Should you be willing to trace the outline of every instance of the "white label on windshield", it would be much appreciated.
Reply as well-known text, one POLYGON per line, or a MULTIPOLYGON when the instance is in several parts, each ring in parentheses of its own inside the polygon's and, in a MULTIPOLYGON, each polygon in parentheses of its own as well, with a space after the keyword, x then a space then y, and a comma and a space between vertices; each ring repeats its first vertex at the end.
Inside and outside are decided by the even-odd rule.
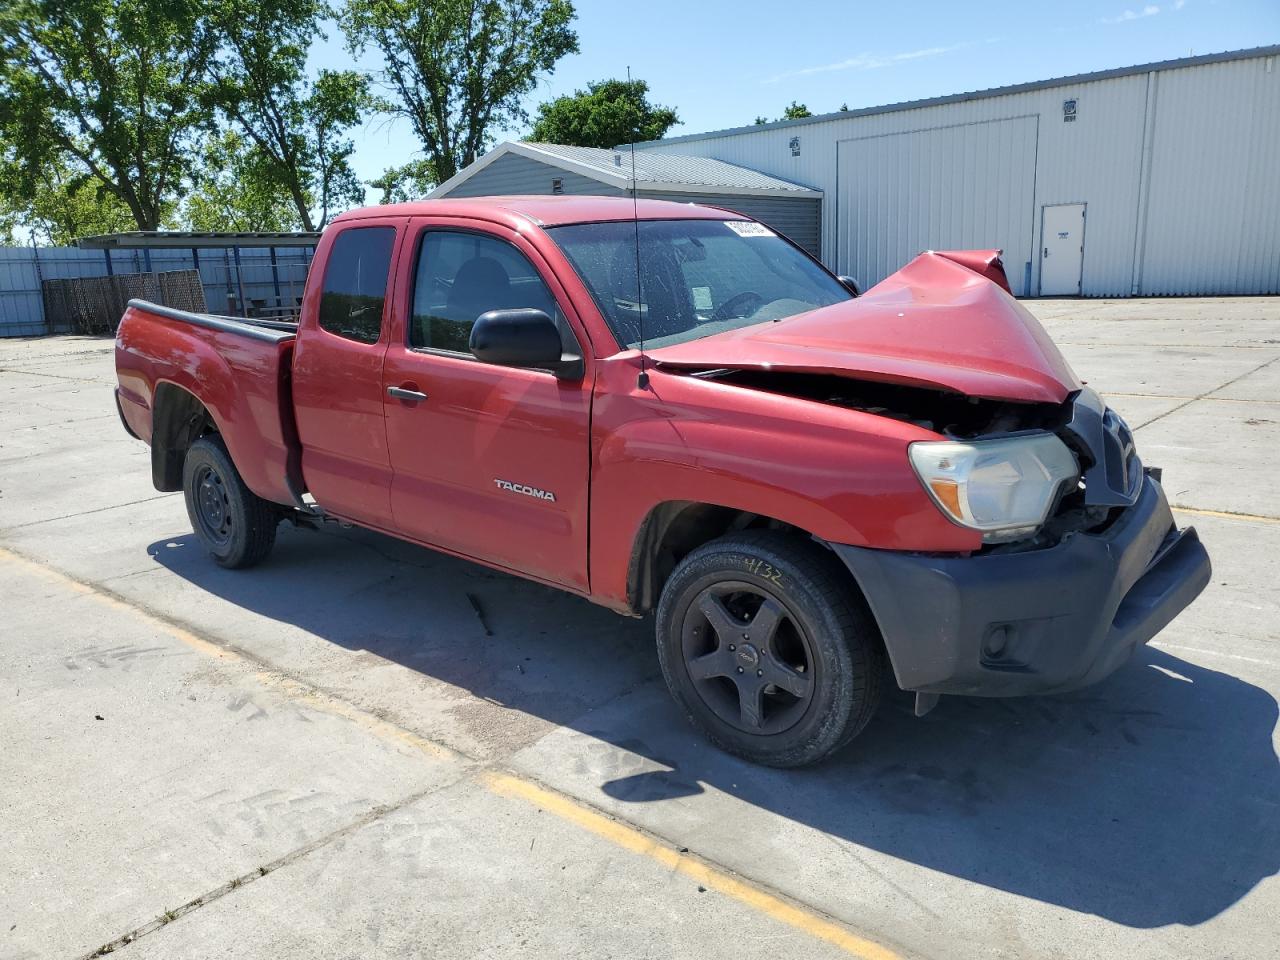
POLYGON ((775 235, 770 229, 761 223, 750 221, 725 221, 726 226, 741 237, 771 237, 775 235))
POLYGON ((691 292, 695 309, 702 310, 709 310, 713 308, 713 303, 711 293, 711 288, 708 286, 693 286, 691 292))

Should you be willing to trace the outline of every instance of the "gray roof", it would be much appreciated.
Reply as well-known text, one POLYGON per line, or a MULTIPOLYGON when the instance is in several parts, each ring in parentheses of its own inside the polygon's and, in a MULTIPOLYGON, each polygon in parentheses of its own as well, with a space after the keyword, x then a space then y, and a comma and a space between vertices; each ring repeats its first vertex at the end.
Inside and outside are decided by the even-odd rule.
POLYGON ((238 247, 247 248, 316 246, 320 237, 320 232, 209 232, 187 231, 128 231, 119 233, 79 238, 76 245, 83 249, 134 249, 171 247, 190 248, 209 248, 238 247))
MULTIPOLYGON (((716 159, 668 154, 657 151, 637 151, 635 158, 635 179, 639 182, 665 185, 681 184, 732 189, 768 189, 808 193, 810 188, 747 168, 716 159)), ((527 147, 545 154, 577 162, 615 178, 632 179, 631 151, 536 143, 526 143, 527 147)))
POLYGON ((1280 45, 1271 45, 1136 65, 930 98, 818 115, 804 118, 743 126, 642 142, 636 145, 647 151, 669 144, 750 133, 848 118, 889 113, 1014 94, 1147 73, 1215 63, 1280 55, 1280 45))
MULTIPOLYGON (((754 194, 803 197, 821 197, 821 191, 747 168, 715 159, 674 155, 646 149, 635 152, 635 178, 639 190, 649 189, 682 192, 722 193, 728 195, 754 194)), ((511 141, 502 143, 435 189, 429 196, 444 197, 458 184, 477 174, 500 157, 513 153, 623 189, 632 185, 632 151, 511 141)))

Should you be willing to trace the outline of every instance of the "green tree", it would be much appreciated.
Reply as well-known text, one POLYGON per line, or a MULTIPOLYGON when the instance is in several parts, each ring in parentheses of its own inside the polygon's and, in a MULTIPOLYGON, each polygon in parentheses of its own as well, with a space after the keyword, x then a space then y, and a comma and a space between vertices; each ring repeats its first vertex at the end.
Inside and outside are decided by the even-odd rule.
POLYGON ((434 176, 444 181, 475 159, 492 141, 494 131, 528 120, 521 100, 533 90, 540 75, 551 72, 562 57, 579 49, 573 26, 574 10, 570 0, 347 0, 341 19, 351 52, 358 55, 371 48, 380 52, 386 64, 381 78, 395 96, 388 106, 391 113, 406 117, 420 140, 434 176))
POLYGON ((579 90, 540 105, 528 140, 589 147, 609 148, 633 141, 659 140, 679 120, 675 109, 649 103, 646 81, 609 79, 589 84, 587 91, 579 90))
POLYGON ((206 67, 217 47, 217 39, 202 11, 200 0, 9 0, 0 6, 0 137, 15 145, 16 160, 22 169, 20 200, 34 203, 43 170, 63 160, 85 174, 87 181, 126 206, 137 229, 157 229, 183 188, 201 132, 211 127, 211 107, 204 78, 206 67))
POLYGON ((135 224, 127 206, 64 157, 55 157, 40 170, 33 189, 29 190, 25 182, 28 172, 10 159, 0 161, 0 244, 25 244, 35 240, 49 245, 68 246, 81 237, 130 230, 135 224))
POLYGON ((364 188, 348 162, 354 146, 347 133, 375 103, 369 93, 367 78, 354 71, 322 71, 314 81, 307 78, 306 62, 309 46, 320 33, 319 23, 332 12, 324 0, 220 0, 210 6, 210 15, 221 38, 221 52, 210 62, 214 98, 222 112, 258 151, 258 161, 275 167, 272 178, 295 205, 298 220, 306 230, 322 229, 333 212, 363 201, 364 188))
POLYGON ((188 228, 196 231, 277 232, 296 230, 303 226, 288 185, 282 182, 279 164, 260 147, 235 130, 228 129, 204 142, 199 166, 193 172, 191 190, 184 205, 183 218, 188 228))
POLYGON ((767 123, 806 118, 813 115, 806 105, 794 101, 785 109, 782 117, 771 120, 759 115, 754 118, 754 125, 763 125, 767 123))
POLYGON ((370 186, 383 192, 379 204, 401 203, 422 198, 441 181, 436 177, 431 160, 419 158, 398 167, 387 168, 380 177, 367 183, 370 186))

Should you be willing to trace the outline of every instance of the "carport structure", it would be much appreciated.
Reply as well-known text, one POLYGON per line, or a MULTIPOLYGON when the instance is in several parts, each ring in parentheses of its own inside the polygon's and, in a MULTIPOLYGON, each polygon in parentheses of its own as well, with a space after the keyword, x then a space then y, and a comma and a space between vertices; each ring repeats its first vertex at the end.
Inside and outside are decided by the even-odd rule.
POLYGON ((180 231, 136 231, 81 238, 76 245, 82 249, 99 249, 103 251, 107 275, 116 273, 111 254, 113 250, 141 250, 145 272, 152 272, 152 251, 180 249, 190 251, 195 271, 200 272, 200 250, 230 250, 234 264, 235 312, 244 317, 250 316, 251 305, 255 316, 290 314, 297 313, 305 271, 301 278, 287 274, 288 268, 296 268, 297 264, 281 264, 277 250, 303 247, 308 266, 320 236, 320 232, 202 232, 180 231), (241 255, 242 249, 268 249, 274 305, 268 308, 264 299, 246 297, 244 264, 241 255))

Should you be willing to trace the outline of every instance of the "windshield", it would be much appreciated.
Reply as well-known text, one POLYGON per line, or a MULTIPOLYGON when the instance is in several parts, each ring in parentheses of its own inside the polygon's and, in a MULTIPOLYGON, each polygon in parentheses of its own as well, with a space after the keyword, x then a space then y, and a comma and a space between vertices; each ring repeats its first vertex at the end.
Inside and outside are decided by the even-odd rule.
POLYGON ((764 225, 754 221, 680 220, 639 222, 639 256, 636 249, 637 222, 623 221, 562 226, 547 229, 585 282, 620 345, 637 347, 642 335, 647 346, 667 346, 758 323, 778 320, 852 298, 849 291, 815 262, 764 225), (640 303, 637 303, 637 258, 641 274, 640 303))

